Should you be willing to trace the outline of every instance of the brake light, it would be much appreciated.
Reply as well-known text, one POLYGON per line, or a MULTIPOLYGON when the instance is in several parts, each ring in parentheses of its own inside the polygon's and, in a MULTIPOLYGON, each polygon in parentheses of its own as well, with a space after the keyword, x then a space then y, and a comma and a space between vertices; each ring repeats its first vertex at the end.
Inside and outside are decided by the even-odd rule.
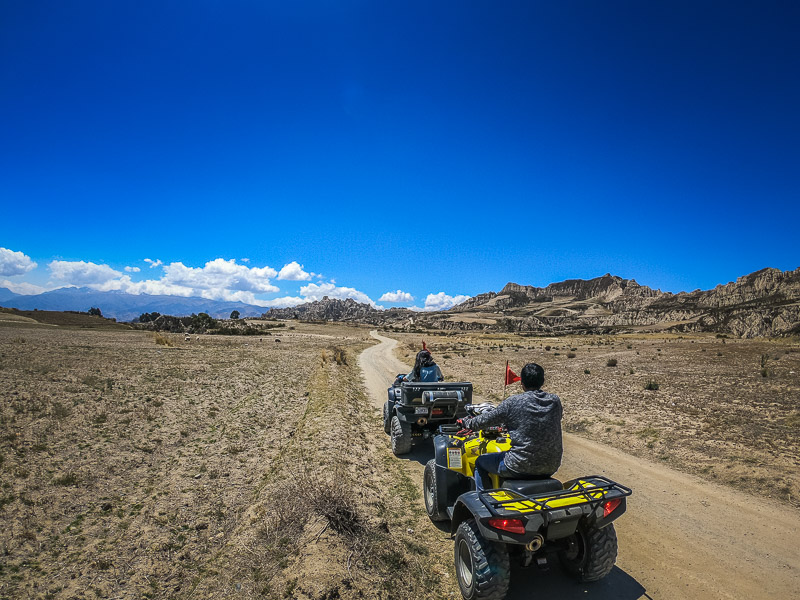
POLYGON ((603 509, 603 518, 608 516, 618 507, 621 502, 621 497, 616 499, 610 500, 604 504, 603 509))
POLYGON ((435 415, 442 415, 444 412, 445 411, 441 408, 433 408, 432 411, 432 416, 435 415))
POLYGON ((519 519, 511 519, 493 518, 488 521, 488 524, 493 528, 518 534, 525 534, 525 528, 523 522, 519 519))

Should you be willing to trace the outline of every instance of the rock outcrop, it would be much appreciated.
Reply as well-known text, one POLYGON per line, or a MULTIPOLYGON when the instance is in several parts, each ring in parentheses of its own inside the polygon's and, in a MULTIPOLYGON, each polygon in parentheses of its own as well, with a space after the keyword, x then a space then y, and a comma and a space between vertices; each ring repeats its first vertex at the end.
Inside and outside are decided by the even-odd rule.
POLYGON ((273 318, 330 321, 346 321, 398 327, 402 329, 428 328, 469 331, 505 331, 546 334, 613 333, 638 331, 713 332, 748 338, 794 335, 800 334, 800 268, 793 271, 764 269, 710 290, 675 294, 659 291, 610 274, 588 280, 575 279, 554 283, 542 288, 509 283, 498 293, 490 292, 478 295, 447 311, 419 313, 404 309, 381 310, 354 301, 329 298, 291 308, 270 310, 263 316, 273 318))
POLYGON ((262 317, 281 319, 296 319, 310 321, 330 321, 355 322, 379 325, 400 320, 411 320, 416 313, 406 309, 397 309, 379 310, 368 304, 357 302, 350 298, 343 300, 326 296, 321 300, 312 302, 289 308, 274 308, 265 313, 262 317))

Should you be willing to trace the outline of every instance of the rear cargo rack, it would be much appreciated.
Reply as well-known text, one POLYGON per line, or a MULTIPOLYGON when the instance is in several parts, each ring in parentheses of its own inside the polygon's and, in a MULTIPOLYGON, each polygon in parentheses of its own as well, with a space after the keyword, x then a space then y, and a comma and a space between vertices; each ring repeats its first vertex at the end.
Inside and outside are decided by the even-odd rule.
POLYGON ((486 490, 478 493, 481 499, 491 512, 498 516, 502 516, 499 511, 528 512, 546 511, 584 504, 588 504, 593 507, 605 500, 626 497, 632 495, 632 490, 605 477, 593 475, 566 482, 564 490, 526 495, 511 489, 502 489, 486 490))

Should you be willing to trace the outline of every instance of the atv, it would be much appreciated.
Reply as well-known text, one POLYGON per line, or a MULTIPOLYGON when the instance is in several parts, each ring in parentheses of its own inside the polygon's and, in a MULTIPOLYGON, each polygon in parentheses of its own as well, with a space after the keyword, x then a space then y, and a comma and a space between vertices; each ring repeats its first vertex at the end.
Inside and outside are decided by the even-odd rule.
POLYGON ((384 431, 391 436, 392 451, 396 456, 410 452, 414 443, 428 438, 435 434, 439 426, 445 424, 454 424, 456 420, 468 415, 464 407, 472 402, 473 388, 471 382, 403 382, 404 374, 399 374, 388 389, 388 399, 383 408, 384 431))
MULTIPOLYGON (((633 491, 604 477, 594 475, 563 482, 553 478, 537 479, 503 479, 491 473, 493 489, 475 491, 473 475, 476 458, 485 453, 509 450, 511 445, 507 432, 498 427, 476 432, 460 431, 458 425, 441 426, 434 439, 435 457, 426 464, 424 472, 424 499, 427 512, 432 521, 450 521, 451 532, 454 536, 454 557, 458 583, 464 600, 482 599, 502 600, 507 594, 512 559, 522 566, 536 565, 545 569, 555 555, 566 571, 582 582, 596 581, 606 576, 615 565, 617 553, 617 539, 613 522, 626 511, 626 499, 633 491)), ((481 411, 468 407, 470 414, 481 411)))

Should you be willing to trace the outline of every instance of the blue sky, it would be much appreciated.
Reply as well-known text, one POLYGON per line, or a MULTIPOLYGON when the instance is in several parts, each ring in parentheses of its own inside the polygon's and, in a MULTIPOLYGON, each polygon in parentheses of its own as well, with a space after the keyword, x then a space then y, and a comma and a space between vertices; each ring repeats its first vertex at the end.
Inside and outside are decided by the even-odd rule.
POLYGON ((790 270, 800 266, 800 115, 800 5, 794 2, 299 2, 46 2, 9 0, 0 4, 0 248, 0 285, 23 292, 74 284, 141 292, 191 293, 276 304, 313 299, 326 292, 393 306, 444 307, 458 297, 499 289, 508 281, 534 285, 612 273, 669 291, 706 289, 767 266, 790 270), (378 300, 388 291, 414 296, 398 303, 378 300))

